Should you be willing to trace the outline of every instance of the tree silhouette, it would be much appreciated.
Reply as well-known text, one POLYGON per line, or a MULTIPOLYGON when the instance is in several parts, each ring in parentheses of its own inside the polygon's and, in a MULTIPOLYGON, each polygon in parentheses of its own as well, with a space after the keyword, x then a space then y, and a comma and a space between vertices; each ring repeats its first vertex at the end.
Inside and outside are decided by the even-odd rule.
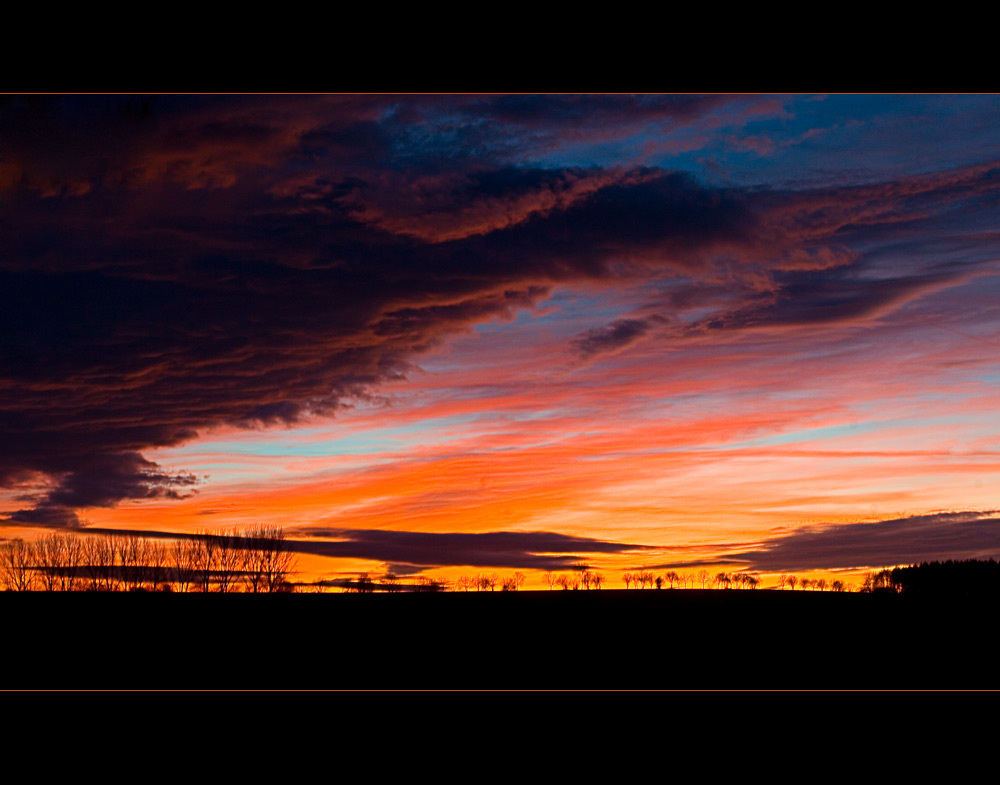
POLYGON ((0 578, 7 590, 20 592, 32 590, 35 579, 31 547, 21 539, 15 539, 4 544, 0 550, 0 578))
POLYGON ((189 592, 195 577, 195 572, 197 565, 200 546, 196 541, 184 539, 176 541, 171 548, 169 555, 170 565, 169 572, 172 581, 179 592, 189 592))
POLYGON ((385 587, 385 591, 389 593, 394 593, 399 590, 399 576, 392 571, 388 571, 381 578, 380 583, 385 587))
POLYGON ((241 578, 247 558, 244 538, 240 535, 237 529, 219 531, 212 535, 216 548, 215 573, 215 582, 220 593, 229 593, 237 590, 238 583, 241 578))
POLYGON ((275 525, 259 524, 249 528, 245 535, 247 555, 245 569, 251 591, 275 592, 281 590, 296 565, 295 554, 289 550, 283 527, 275 525))

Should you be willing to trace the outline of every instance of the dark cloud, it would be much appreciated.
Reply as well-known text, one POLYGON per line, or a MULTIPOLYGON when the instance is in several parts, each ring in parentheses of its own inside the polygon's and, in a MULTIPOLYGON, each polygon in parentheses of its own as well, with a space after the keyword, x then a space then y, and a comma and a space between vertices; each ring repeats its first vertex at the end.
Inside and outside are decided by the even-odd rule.
MULTIPOLYGON (((295 533, 315 539, 284 539, 284 547, 291 552, 331 557, 369 560, 390 565, 390 571, 402 575, 412 575, 433 567, 459 566, 494 568, 553 570, 582 569, 588 554, 643 552, 653 547, 578 537, 549 532, 437 533, 382 530, 336 529, 313 527, 295 533)), ((83 533, 99 535, 135 535, 160 539, 200 539, 219 535, 221 531, 206 531, 184 534, 173 532, 85 527, 83 533)))
MULTIPOLYGON (((685 174, 649 168, 544 168, 511 156, 539 154, 562 144, 692 121, 718 111, 751 112, 764 98, 581 96, 108 97, 14 98, 0 100, 0 335, 0 485, 13 486, 40 475, 51 481, 15 519, 25 523, 76 525, 76 509, 193 491, 194 477, 162 470, 141 456, 144 449, 178 444, 213 426, 265 427, 336 412, 406 374, 419 354, 474 324, 533 308, 559 282, 602 284, 682 277, 694 301, 709 290, 730 292, 700 329, 795 324, 876 312, 958 279, 955 269, 911 269, 866 276, 866 251, 883 231, 913 231, 933 214, 986 203, 1000 192, 993 168, 981 167, 868 187, 786 192, 709 188, 685 174)), ((641 336, 650 320, 624 319, 582 334, 574 348, 585 356, 624 347, 641 336)))
POLYGON ((878 315, 929 292, 968 281, 969 271, 961 265, 952 270, 875 280, 858 277, 855 269, 847 272, 856 274, 850 278, 841 271, 833 271, 820 275, 809 272, 780 273, 775 275, 775 290, 750 296, 751 303, 695 325, 692 330, 735 329, 770 326, 798 326, 823 323, 849 322, 878 315))
POLYGON ((744 561, 753 569, 772 572, 797 570, 882 567, 889 565, 910 564, 934 560, 995 558, 1000 556, 1000 517, 995 517, 997 511, 960 511, 914 516, 871 523, 855 523, 803 528, 789 535, 769 541, 760 548, 730 554, 727 561, 744 561))
POLYGON ((292 541, 291 546, 299 551, 344 558, 357 558, 397 564, 431 567, 458 566, 493 568, 556 570, 577 568, 589 553, 619 553, 645 550, 646 546, 576 537, 549 532, 441 533, 369 530, 313 529, 305 532, 311 536, 337 538, 333 541, 292 541))
POLYGON ((634 319, 619 319, 604 327, 589 330, 573 342, 574 347, 583 358, 588 358, 601 353, 617 350, 633 343, 647 333, 649 326, 646 321, 634 319))

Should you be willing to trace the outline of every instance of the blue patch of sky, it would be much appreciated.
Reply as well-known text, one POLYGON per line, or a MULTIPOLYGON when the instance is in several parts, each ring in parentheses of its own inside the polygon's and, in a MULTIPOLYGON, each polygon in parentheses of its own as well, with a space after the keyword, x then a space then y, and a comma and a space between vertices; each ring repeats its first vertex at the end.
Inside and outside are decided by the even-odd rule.
POLYGON ((833 426, 798 429, 786 433, 756 438, 728 444, 714 446, 709 449, 730 450, 775 446, 834 440, 841 437, 848 437, 873 433, 886 430, 927 428, 942 425, 956 425, 978 421, 978 417, 974 415, 951 415, 931 418, 905 418, 856 422, 833 426))
MULTIPOLYGON (((526 328, 537 332, 543 330, 557 337, 573 338, 582 330, 603 326, 623 316, 624 312, 620 301, 614 294, 602 296, 579 296, 566 288, 555 292, 546 300, 540 303, 537 310, 522 309, 517 312, 515 318, 509 321, 497 319, 475 325, 472 330, 475 335, 492 337, 515 333, 523 335, 526 328)), ((420 363, 424 369, 444 370, 453 367, 468 367, 465 359, 459 366, 444 353, 439 356, 429 356, 420 363)), ((459 336, 451 342, 457 344, 466 339, 459 336)))
POLYGON ((294 436, 267 432, 254 439, 216 440, 209 438, 169 450, 172 456, 196 455, 210 453, 267 457, 317 457, 335 455, 364 455, 395 451, 416 441, 439 443, 465 434, 449 435, 449 428, 481 420, 484 415, 474 414, 425 419, 412 424, 373 429, 358 433, 335 436, 326 428, 305 428, 294 431, 294 436), (330 438, 319 438, 328 433, 330 438))
POLYGON ((661 124, 617 140, 569 145, 534 159, 534 163, 549 166, 604 166, 642 164, 695 173, 708 183, 745 185, 815 183, 872 182, 904 175, 943 170, 1000 158, 1000 95, 831 95, 819 101, 809 95, 784 98, 787 112, 748 118, 741 116, 739 104, 722 107, 694 126, 661 124), (681 149, 688 140, 693 149, 646 155, 647 144, 669 141, 681 149), (747 137, 757 137, 753 146, 746 144, 747 137), (726 123, 726 113, 731 113, 732 121, 726 123))

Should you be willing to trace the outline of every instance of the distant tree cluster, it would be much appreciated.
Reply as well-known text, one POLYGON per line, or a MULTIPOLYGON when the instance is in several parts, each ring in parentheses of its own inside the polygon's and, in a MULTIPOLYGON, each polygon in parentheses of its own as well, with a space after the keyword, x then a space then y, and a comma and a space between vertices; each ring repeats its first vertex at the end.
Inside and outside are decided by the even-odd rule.
POLYGON ((894 578, 893 574, 894 570, 884 569, 876 572, 872 571, 865 574, 861 588, 861 592, 868 593, 879 591, 898 593, 902 590, 901 586, 894 578))
POLYGON ((950 560, 942 562, 930 562, 884 570, 866 575, 864 590, 873 591, 881 589, 913 595, 931 595, 951 597, 993 597, 1000 593, 1000 564, 995 560, 970 559, 966 560, 950 560))
POLYGON ((605 581, 605 576, 601 573, 586 569, 569 573, 560 573, 546 572, 544 578, 550 590, 558 587, 563 590, 579 590, 582 585, 585 590, 599 590, 605 581))
POLYGON ((757 589, 762 581, 758 574, 739 572, 728 573, 721 572, 712 577, 706 569, 696 573, 679 573, 673 570, 660 574, 642 570, 624 571, 621 577, 627 589, 634 588, 639 589, 652 588, 661 589, 665 587, 672 589, 677 588, 706 588, 711 585, 721 589, 739 588, 744 589, 757 589))
POLYGON ((993 559, 937 562, 924 563, 905 567, 886 568, 866 573, 860 590, 865 593, 897 593, 949 595, 964 594, 988 595, 997 593, 1000 579, 1000 566, 993 559))
POLYGON ((783 574, 778 575, 778 585, 780 589, 784 589, 786 585, 793 591, 798 584, 804 590, 814 590, 825 591, 829 588, 832 591, 838 593, 854 591, 854 584, 847 583, 839 579, 828 583, 824 578, 817 579, 799 578, 795 575, 783 574))
POLYGON ((526 576, 521 572, 516 572, 510 576, 502 577, 496 573, 472 575, 463 575, 454 583, 457 589, 463 591, 495 591, 498 585, 502 591, 518 591, 526 581, 526 576))
POLYGON ((0 585, 8 591, 122 591, 279 592, 293 589, 288 580, 295 567, 295 554, 288 549, 283 529, 277 526, 259 525, 246 528, 200 533, 197 537, 178 539, 171 544, 134 534, 107 534, 79 535, 54 532, 34 541, 13 540, 0 544, 0 585))
POLYGON ((376 592, 395 593, 404 591, 409 592, 439 592, 445 590, 445 584, 425 576, 421 576, 411 583, 406 583, 395 573, 389 571, 381 576, 373 576, 368 572, 360 572, 355 578, 342 581, 338 580, 335 584, 349 592, 358 593, 372 593, 376 592))

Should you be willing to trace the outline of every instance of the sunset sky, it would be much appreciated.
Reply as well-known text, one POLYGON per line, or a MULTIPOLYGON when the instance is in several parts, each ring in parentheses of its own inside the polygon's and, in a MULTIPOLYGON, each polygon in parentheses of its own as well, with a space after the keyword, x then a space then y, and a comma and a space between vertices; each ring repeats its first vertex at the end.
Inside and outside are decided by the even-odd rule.
POLYGON ((587 564, 621 587, 620 570, 734 570, 828 576, 914 561, 1000 556, 1000 96, 391 95, 163 96, 6 96, 0 107, 0 538, 30 538, 56 530, 121 529, 164 535, 266 523, 283 525, 300 553, 300 582, 340 580, 362 571, 452 579, 462 574, 526 572, 530 589, 543 587, 542 573, 587 564))

